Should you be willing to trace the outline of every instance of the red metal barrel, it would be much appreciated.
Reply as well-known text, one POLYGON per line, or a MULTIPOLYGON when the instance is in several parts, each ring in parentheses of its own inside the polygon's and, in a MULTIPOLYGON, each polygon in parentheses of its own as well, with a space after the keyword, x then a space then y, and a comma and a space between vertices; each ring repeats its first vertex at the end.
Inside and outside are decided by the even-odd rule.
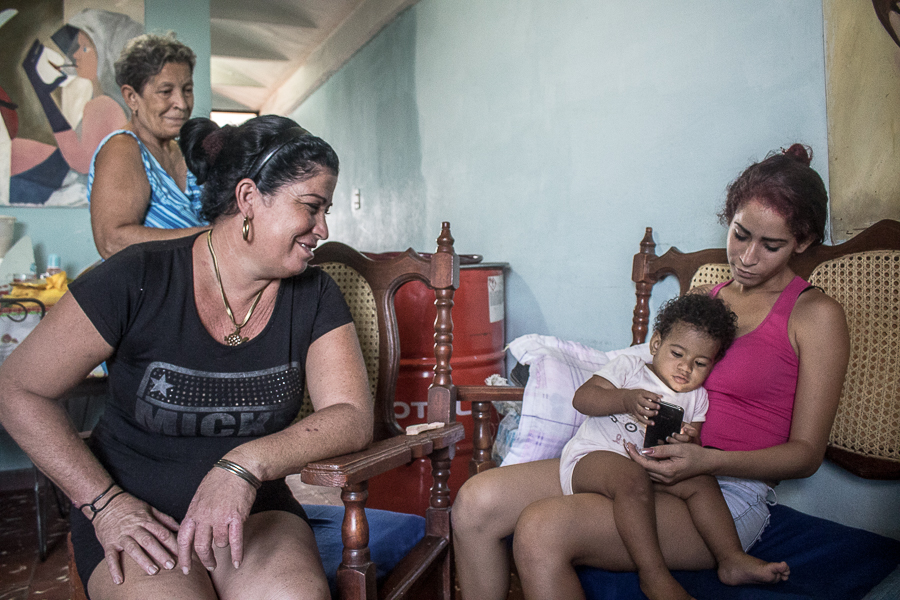
MULTIPOLYGON (((454 296, 453 317, 453 352, 451 360, 453 382, 458 385, 480 385, 492 374, 505 375, 505 308, 504 291, 506 263, 480 263, 461 266, 460 285, 454 296)), ((404 427, 427 420, 427 390, 432 380, 434 365, 434 292, 421 282, 410 282, 399 288, 395 301, 401 350, 401 361, 395 400, 395 414, 400 425, 404 427)), ((432 484, 430 461, 424 457, 408 465, 372 479, 369 483, 369 507, 423 515, 428 506, 430 488, 432 484)), ((468 476, 468 465, 472 456, 473 422, 470 408, 457 404, 457 419, 464 424, 467 437, 457 445, 457 453, 452 463, 450 484, 451 500, 468 476)))

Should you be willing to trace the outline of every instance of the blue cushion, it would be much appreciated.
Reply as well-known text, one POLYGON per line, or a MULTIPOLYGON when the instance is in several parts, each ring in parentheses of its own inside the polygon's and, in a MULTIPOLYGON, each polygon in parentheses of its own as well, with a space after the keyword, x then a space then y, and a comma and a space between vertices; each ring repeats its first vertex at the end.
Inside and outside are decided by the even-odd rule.
MULTIPOLYGON (((827 600, 859 600, 900 565, 900 541, 805 514, 785 506, 771 506, 771 521, 760 541, 751 549, 750 554, 769 561, 787 561, 792 572, 788 581, 773 585, 725 586, 718 581, 715 570, 694 572, 676 571, 674 575, 687 591, 699 600, 795 600, 804 599, 827 600)), ((591 568, 579 568, 579 575, 589 600, 620 600, 645 597, 640 591, 636 573, 613 573, 591 568)))
MULTIPOLYGON (((371 560, 376 564, 376 579, 381 581, 425 534, 425 519, 420 516, 375 509, 366 509, 370 538, 369 544, 371 560)), ((336 573, 342 557, 341 526, 344 514, 344 506, 314 505, 303 505, 314 533, 332 593, 336 598, 336 573)))

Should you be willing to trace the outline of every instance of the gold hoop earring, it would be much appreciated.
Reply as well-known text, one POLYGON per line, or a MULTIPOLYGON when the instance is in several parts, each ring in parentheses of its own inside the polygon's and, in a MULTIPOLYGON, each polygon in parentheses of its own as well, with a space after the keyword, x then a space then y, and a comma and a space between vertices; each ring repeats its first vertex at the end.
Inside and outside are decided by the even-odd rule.
POLYGON ((242 237, 245 242, 249 240, 250 230, 250 219, 248 216, 244 216, 242 228, 242 237))

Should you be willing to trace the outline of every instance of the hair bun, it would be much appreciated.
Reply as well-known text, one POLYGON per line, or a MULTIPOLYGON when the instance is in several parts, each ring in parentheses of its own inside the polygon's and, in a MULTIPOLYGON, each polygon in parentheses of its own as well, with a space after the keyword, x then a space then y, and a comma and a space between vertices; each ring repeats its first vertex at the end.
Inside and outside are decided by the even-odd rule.
POLYGON ((790 157, 806 166, 811 165, 812 155, 812 149, 808 146, 796 143, 786 149, 782 149, 782 154, 790 157))
POLYGON ((208 163, 210 166, 214 164, 225 144, 230 133, 229 129, 233 126, 227 125, 223 127, 212 131, 205 137, 201 143, 202 148, 206 152, 208 159, 208 163))

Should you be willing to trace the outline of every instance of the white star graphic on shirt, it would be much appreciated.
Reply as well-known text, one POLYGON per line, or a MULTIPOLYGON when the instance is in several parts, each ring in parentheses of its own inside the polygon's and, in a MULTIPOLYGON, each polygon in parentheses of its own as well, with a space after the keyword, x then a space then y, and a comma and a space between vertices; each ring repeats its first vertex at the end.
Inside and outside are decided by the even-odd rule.
POLYGON ((175 386, 172 384, 167 383, 165 377, 165 373, 158 379, 152 379, 151 377, 152 387, 151 392, 158 392, 164 397, 162 398, 167 398, 167 393, 170 388, 175 386))

